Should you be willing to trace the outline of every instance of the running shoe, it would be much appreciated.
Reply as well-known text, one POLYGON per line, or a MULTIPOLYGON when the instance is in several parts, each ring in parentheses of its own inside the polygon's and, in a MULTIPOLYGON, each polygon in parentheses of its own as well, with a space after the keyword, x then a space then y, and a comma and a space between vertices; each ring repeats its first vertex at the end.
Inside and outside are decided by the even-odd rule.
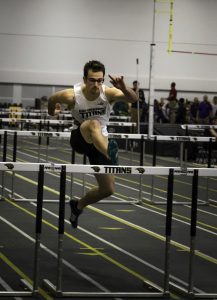
POLYGON ((77 228, 78 224, 78 218, 79 216, 82 212, 83 211, 77 208, 78 201, 72 200, 68 203, 70 204, 71 212, 70 219, 69 219, 73 228, 77 228))
POLYGON ((118 165, 118 145, 116 141, 114 140, 109 140, 108 147, 108 154, 112 163, 112 165, 118 165))

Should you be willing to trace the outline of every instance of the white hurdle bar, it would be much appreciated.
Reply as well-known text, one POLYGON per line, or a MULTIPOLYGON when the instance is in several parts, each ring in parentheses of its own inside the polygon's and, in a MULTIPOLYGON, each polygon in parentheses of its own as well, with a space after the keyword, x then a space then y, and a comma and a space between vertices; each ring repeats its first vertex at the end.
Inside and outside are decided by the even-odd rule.
POLYGON ((203 124, 201 125, 197 124, 199 125, 193 124, 185 124, 181 125, 181 128, 184 129, 196 130, 199 129, 210 129, 212 128, 217 129, 217 125, 203 125, 203 124))
POLYGON ((146 176, 147 175, 169 175, 169 170, 172 168, 174 171, 174 175, 180 175, 193 176, 194 170, 198 170, 198 176, 211 177, 217 177, 217 168, 188 168, 184 169, 180 167, 167 167, 135 166, 131 166, 125 165, 121 166, 113 165, 94 165, 72 164, 66 164, 46 163, 42 164, 43 163, 32 163, 10 162, 0 162, 0 171, 24 171, 39 172, 40 165, 44 165, 44 172, 52 172, 57 173, 61 171, 62 166, 65 166, 66 170, 66 173, 74 173, 97 174, 123 174, 142 175, 146 176))
MULTIPOLYGON (((20 122, 27 123, 37 124, 41 123, 43 125, 48 123, 53 124, 72 124, 72 120, 63 120, 45 119, 34 119, 16 118, 0 118, 0 121, 6 123, 14 123, 12 122, 22 123, 20 122)), ((111 121, 106 125, 109 126, 122 126, 131 127, 136 125, 136 123, 134 122, 121 122, 111 121)))

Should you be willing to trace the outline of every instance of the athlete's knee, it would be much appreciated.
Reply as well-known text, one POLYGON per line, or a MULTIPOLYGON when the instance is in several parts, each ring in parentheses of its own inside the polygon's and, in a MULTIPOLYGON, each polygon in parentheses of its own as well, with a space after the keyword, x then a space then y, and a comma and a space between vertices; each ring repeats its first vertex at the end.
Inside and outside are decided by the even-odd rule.
POLYGON ((94 132, 98 130, 100 130, 101 126, 99 121, 97 120, 90 120, 89 124, 89 128, 90 132, 94 132))

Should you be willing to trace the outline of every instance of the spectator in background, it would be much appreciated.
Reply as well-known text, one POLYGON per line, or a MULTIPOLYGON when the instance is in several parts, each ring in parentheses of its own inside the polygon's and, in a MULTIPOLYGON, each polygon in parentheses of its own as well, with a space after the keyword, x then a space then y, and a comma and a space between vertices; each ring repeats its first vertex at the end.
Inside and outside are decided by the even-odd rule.
POLYGON ((217 116, 217 96, 214 96, 211 104, 212 107, 211 118, 215 118, 213 117, 217 116))
POLYGON ((137 80, 133 81, 133 86, 132 90, 138 95, 139 99, 138 105, 137 103, 137 102, 131 104, 131 122, 136 122, 138 125, 138 107, 139 105, 139 121, 141 118, 142 112, 145 101, 145 97, 144 92, 143 90, 139 88, 139 83, 137 80))
POLYGON ((186 112, 187 112, 184 98, 180 98, 178 104, 178 106, 176 118, 176 123, 178 124, 182 124, 186 123, 186 112))
POLYGON ((115 102, 113 106, 113 111, 115 115, 120 116, 125 116, 129 115, 129 107, 128 103, 127 103, 123 101, 117 101, 119 102, 115 102))
MULTIPOLYGON (((217 142, 217 128, 211 128, 209 129, 210 135, 210 136, 215 137, 217 142)), ((216 125, 217 127, 217 116, 215 116, 212 120, 212 125, 216 125)), ((215 150, 217 148, 216 146, 215 150)), ((217 144, 216 145, 217 147, 217 144)))
POLYGON ((169 103, 167 99, 161 98, 160 100, 160 104, 164 119, 163 117, 163 123, 168 123, 169 121, 169 103))
POLYGON ((177 96, 176 83, 174 82, 171 83, 171 88, 169 92, 169 95, 167 99, 169 102, 169 108, 170 110, 169 115, 170 123, 174 124, 176 120, 177 104, 177 96))
MULTIPOLYGON (((205 129, 204 134, 206 136, 211 137, 215 137, 216 139, 216 141, 212 143, 212 148, 213 150, 217 150, 217 128, 207 128, 209 129, 205 129)), ((212 120, 212 125, 216 125, 217 127, 217 116, 215 116, 212 120)), ((206 147, 207 148, 208 148, 207 144, 206 147)))
POLYGON ((198 118, 199 100, 196 96, 190 106, 190 122, 194 124, 196 124, 198 122, 198 118))
POLYGON ((198 112, 198 122, 199 124, 203 124, 208 125, 210 123, 210 119, 212 110, 212 107, 209 101, 208 100, 208 96, 204 94, 203 101, 199 103, 198 112))
POLYGON ((55 119, 59 120, 59 114, 60 114, 62 110, 61 105, 60 103, 56 103, 55 105, 54 116, 55 119))
POLYGON ((154 101, 154 111, 155 119, 157 123, 168 123, 169 121, 167 112, 168 110, 167 105, 168 107, 167 102, 166 104, 163 97, 162 99, 161 97, 160 102, 156 99, 154 101))

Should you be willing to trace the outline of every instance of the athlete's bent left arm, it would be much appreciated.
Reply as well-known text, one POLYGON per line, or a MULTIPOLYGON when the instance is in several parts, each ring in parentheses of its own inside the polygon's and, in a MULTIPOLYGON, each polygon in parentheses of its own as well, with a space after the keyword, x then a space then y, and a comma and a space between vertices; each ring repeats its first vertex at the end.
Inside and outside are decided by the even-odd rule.
POLYGON ((112 102, 115 101, 124 101, 132 103, 137 102, 139 99, 137 93, 130 88, 126 86, 125 82, 124 81, 123 76, 119 77, 112 77, 110 74, 109 76, 111 80, 110 82, 113 84, 114 88, 110 88, 109 95, 110 93, 112 98, 112 102))

